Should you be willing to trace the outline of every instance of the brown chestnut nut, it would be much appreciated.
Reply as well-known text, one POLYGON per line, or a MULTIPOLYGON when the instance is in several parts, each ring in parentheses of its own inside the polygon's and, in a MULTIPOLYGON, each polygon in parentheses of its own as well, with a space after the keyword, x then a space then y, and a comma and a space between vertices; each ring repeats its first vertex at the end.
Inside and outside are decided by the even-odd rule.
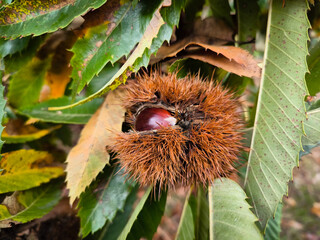
POLYGON ((162 127, 166 127, 173 126, 175 125, 177 121, 167 110, 160 108, 147 108, 143 110, 142 110, 138 115, 135 122, 135 130, 140 131, 152 130, 161 129, 162 127))

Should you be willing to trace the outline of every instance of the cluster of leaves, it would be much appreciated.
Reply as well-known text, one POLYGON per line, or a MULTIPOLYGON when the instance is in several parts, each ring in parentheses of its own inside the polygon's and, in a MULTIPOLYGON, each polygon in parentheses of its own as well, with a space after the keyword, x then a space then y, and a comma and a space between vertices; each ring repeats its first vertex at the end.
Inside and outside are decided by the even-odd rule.
MULTIPOLYGON (((64 189, 68 189, 71 204, 76 201, 77 214, 80 219, 80 236, 89 239, 151 239, 156 230, 165 211, 167 192, 155 198, 152 188, 140 189, 136 182, 127 180, 104 147, 110 143, 110 134, 121 130, 124 111, 120 106, 119 99, 122 93, 117 87, 141 68, 159 62, 168 67, 168 71, 179 69, 179 77, 191 72, 215 79, 238 94, 247 96, 243 106, 248 127, 249 156, 245 151, 242 155, 246 168, 239 170, 239 183, 226 179, 219 179, 206 189, 190 189, 186 197, 175 239, 279 239, 281 210, 278 206, 287 190, 287 183, 292 177, 292 170, 297 164, 304 148, 308 151, 319 143, 320 135, 319 123, 320 117, 319 102, 305 103, 304 99, 309 93, 313 96, 320 92, 318 81, 320 46, 315 37, 310 43, 311 53, 307 60, 310 23, 307 15, 308 3, 300 0, 274 1, 238 0, 230 7, 228 0, 208 1, 180 0, 169 1, 159 0, 122 1, 118 0, 20 1, 0 0, 0 76, 4 85, 0 89, 0 116, 3 120, 1 143, 2 151, 0 183, 0 227, 6 228, 40 218, 52 210, 66 194, 64 189), (255 48, 255 37, 266 34, 265 50, 255 48), (253 55, 257 57, 264 55, 262 74, 253 55), (79 125, 85 125, 79 138, 79 125), (237 37, 235 42, 232 34, 236 32, 237 37), (79 141, 74 147, 74 139, 79 141), (107 98, 101 98, 108 92, 107 98), (200 13, 204 20, 199 20, 200 13)), ((309 17, 312 24, 316 24, 319 15, 314 6, 309 17)))

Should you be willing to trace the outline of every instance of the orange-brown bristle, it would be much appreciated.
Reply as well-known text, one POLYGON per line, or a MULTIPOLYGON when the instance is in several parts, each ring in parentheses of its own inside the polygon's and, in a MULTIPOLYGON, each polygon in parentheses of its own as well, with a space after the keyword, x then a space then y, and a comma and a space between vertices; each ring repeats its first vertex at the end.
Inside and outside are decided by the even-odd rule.
POLYGON ((159 183, 160 187, 168 185, 173 186, 177 184, 179 179, 181 179, 181 171, 183 168, 183 163, 180 158, 185 155, 185 144, 188 140, 183 134, 181 130, 170 128, 162 128, 160 134, 146 134, 142 136, 139 132, 125 133, 119 134, 116 138, 116 144, 112 149, 118 153, 120 161, 127 173, 143 185, 155 185, 159 183))
POLYGON ((186 77, 180 80, 174 74, 164 75, 154 74, 138 76, 136 80, 130 80, 126 86, 127 94, 122 103, 127 110, 126 122, 130 124, 133 129, 129 132, 117 134, 115 138, 115 144, 109 148, 117 153, 121 165, 130 176, 144 185, 158 185, 162 188, 173 187, 180 185, 188 186, 194 184, 203 184, 212 183, 215 178, 227 177, 235 171, 233 166, 242 147, 241 144, 242 134, 238 131, 243 127, 240 114, 238 110, 239 104, 232 94, 225 90, 218 84, 211 82, 203 81, 197 77, 186 77), (169 110, 177 120, 176 126, 163 127, 159 129, 139 132, 134 129, 136 119, 140 111, 148 107, 160 107, 169 110))

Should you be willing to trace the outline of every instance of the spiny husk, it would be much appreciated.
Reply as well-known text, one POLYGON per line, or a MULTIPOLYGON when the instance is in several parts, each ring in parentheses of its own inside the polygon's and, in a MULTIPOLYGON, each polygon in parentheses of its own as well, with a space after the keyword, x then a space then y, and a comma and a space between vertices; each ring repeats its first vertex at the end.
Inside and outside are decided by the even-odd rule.
POLYGON ((145 74, 134 80, 129 81, 125 88, 128 92, 122 103, 127 110, 126 122, 134 126, 135 120, 140 110, 146 107, 159 107, 167 109, 178 119, 177 125, 170 127, 163 127, 157 130, 137 132, 133 128, 129 132, 117 134, 115 138, 115 144, 109 148, 117 153, 120 163, 127 174, 144 185, 158 185, 162 188, 172 188, 178 185, 188 186, 194 184, 203 184, 212 183, 215 178, 227 177, 235 171, 233 166, 241 147, 242 135, 239 131, 243 126, 238 108, 239 104, 232 94, 225 90, 218 84, 207 81, 203 81, 197 77, 189 76, 179 80, 174 74, 162 75, 153 72, 150 76, 145 74))

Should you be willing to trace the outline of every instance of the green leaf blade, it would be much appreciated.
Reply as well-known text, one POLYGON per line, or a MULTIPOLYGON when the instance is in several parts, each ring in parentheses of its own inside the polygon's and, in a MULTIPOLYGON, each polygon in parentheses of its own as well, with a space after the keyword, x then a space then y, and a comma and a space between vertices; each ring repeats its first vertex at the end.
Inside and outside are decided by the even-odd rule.
MULTIPOLYGON (((1 83, 0 85, 0 118, 1 122, 0 127, 0 135, 1 137, 4 128, 2 124, 2 120, 5 114, 5 110, 4 109, 6 104, 6 100, 4 98, 4 94, 3 96, 4 91, 4 87, 1 83)), ((0 153, 2 148, 2 147, 4 143, 4 142, 0 137, 0 153)), ((2 72, 0 69, 0 79, 2 79, 2 72)))
POLYGON ((152 187, 149 187, 135 208, 122 232, 118 238, 118 240, 127 240, 125 239, 132 240, 139 239, 144 236, 147 239, 151 239, 159 224, 162 216, 163 215, 166 202, 167 193, 161 193, 161 196, 159 200, 154 200, 152 194, 152 187))
MULTIPOLYGON (((11 53, 7 56, 4 59, 5 73, 8 74, 13 74, 19 71, 20 69, 25 67, 36 55, 38 49, 39 49, 40 45, 44 43, 45 37, 43 36, 39 36, 41 37, 35 37, 31 39, 26 47, 21 51, 19 51, 11 55, 11 53)), ((18 39, 12 40, 10 41, 18 41, 18 44, 23 39, 27 39, 28 38, 22 38, 22 39, 18 39)), ((2 54, 6 54, 6 53, 3 48, 2 54)), ((13 51, 12 47, 9 47, 12 49, 9 51, 13 51)), ((10 45, 12 44, 11 42, 10 45)))
POLYGON ((101 231, 100 231, 95 234, 94 235, 93 239, 106 240, 117 240, 126 225, 126 224, 130 218, 130 214, 131 214, 133 210, 134 204, 137 198, 138 185, 136 185, 132 190, 126 200, 123 211, 118 212, 116 216, 112 222, 108 222, 101 231))
POLYGON ((56 178, 64 174, 64 170, 60 167, 50 166, 52 163, 52 156, 45 152, 36 151, 32 150, 20 150, 4 154, 1 160, 0 164, 0 168, 4 170, 4 173, 0 177, 0 194, 3 193, 24 190, 38 186, 43 183, 47 182, 53 178, 56 178), (45 166, 41 166, 42 163, 45 166))
POLYGON ((209 235, 209 210, 208 199, 206 195, 206 191, 200 187, 198 190, 196 201, 196 208, 193 212, 196 217, 195 224, 196 222, 195 228, 196 240, 207 239, 208 239, 209 235))
MULTIPOLYGON (((84 37, 78 39, 74 45, 71 50, 75 54, 72 58, 70 63, 73 68, 72 73, 73 82, 71 87, 74 97, 76 93, 78 93, 84 88, 86 84, 89 84, 94 75, 95 75, 101 71, 90 71, 90 69, 87 69, 87 63, 100 51, 103 43, 109 38, 113 31, 127 14, 131 7, 131 3, 128 2, 121 6, 117 1, 111 1, 110 4, 111 5, 107 10, 111 16, 102 24, 88 29, 84 37)), ((113 63, 116 61, 110 61, 113 63)))
MULTIPOLYGON (((245 42, 254 40, 256 36, 256 32, 258 27, 258 22, 259 10, 258 1, 256 0, 236 0, 237 6, 238 29, 239 41, 241 42, 245 42)), ((247 50, 252 53, 254 49, 253 48, 252 46, 245 44, 247 45, 242 45, 241 47, 247 50)))
POLYGON ((142 210, 151 192, 152 188, 150 187, 149 187, 144 194, 140 200, 138 204, 135 208, 130 217, 130 218, 127 223, 122 232, 118 238, 118 240, 125 240, 129 234, 131 229, 139 214, 142 210))
MULTIPOLYGON (((160 0, 155 0, 151 1, 140 1, 134 9, 130 4, 122 7, 126 10, 125 11, 121 10, 120 13, 124 15, 116 18, 118 19, 117 25, 110 35, 106 37, 99 38, 102 44, 100 44, 86 61, 86 68, 75 66, 73 72, 73 77, 80 83, 73 85, 78 89, 74 89, 79 93, 85 85, 90 82, 94 75, 98 74, 108 62, 114 63, 122 57, 127 56, 130 52, 141 39, 148 25, 152 18, 154 13, 159 6, 161 2, 160 0), (128 7, 132 7, 128 11, 124 8, 128 7)), ((80 55, 82 50, 77 47, 73 49, 75 56, 80 55)), ((74 59, 73 64, 76 64, 76 59, 74 59)), ((97 35, 93 35, 94 38, 97 35)))
POLYGON ((189 201, 190 200, 190 196, 192 193, 192 189, 190 189, 188 194, 186 198, 181 216, 177 232, 175 239, 178 240, 191 240, 195 239, 195 226, 194 219, 193 215, 192 208, 189 201))
POLYGON ((70 104, 73 100, 69 97, 63 97, 61 98, 53 99, 18 110, 19 113, 28 117, 38 119, 45 122, 59 123, 72 124, 86 124, 98 108, 102 103, 103 99, 97 98, 80 106, 75 107, 71 109, 68 109, 60 111, 49 111, 48 109, 49 107, 64 106, 70 104))
POLYGON ((307 58, 310 74, 307 74, 306 77, 306 82, 309 92, 311 96, 315 96, 319 91, 320 93, 320 42, 319 42, 310 50, 310 54, 307 58))
POLYGON ((12 76, 9 87, 8 98, 9 102, 16 108, 21 108, 29 106, 38 102, 40 94, 41 89, 43 85, 46 71, 49 67, 49 59, 43 61, 35 57, 27 64, 12 76))
MULTIPOLYGON (((178 23, 181 9, 185 4, 185 0, 181 0, 173 2, 172 6, 162 11, 163 16, 169 24, 165 25, 161 14, 154 8, 156 7, 160 8, 160 2, 154 1, 151 6, 153 6, 146 12, 154 11, 153 15, 147 16, 152 18, 148 23, 148 25, 144 26, 141 32, 141 36, 137 41, 138 44, 127 60, 116 74, 98 91, 89 96, 83 100, 67 106, 55 108, 50 108, 50 110, 60 110, 74 107, 80 105, 100 96, 110 90, 113 90, 121 84, 125 82, 127 77, 126 74, 128 69, 132 66, 132 70, 137 71, 142 66, 146 66, 149 62, 151 54, 155 53, 164 41, 167 40, 172 32, 173 26, 178 23)), ((99 72, 107 62, 106 54, 111 54, 111 50, 102 54, 101 51, 91 58, 90 61, 93 61, 93 66, 99 68, 99 72), (97 59, 102 59, 99 64, 97 59), (99 67, 100 63, 101 67, 99 67)), ((143 0, 140 4, 140 8, 145 9, 146 4, 143 0)), ((105 50, 104 44, 110 44, 108 40, 101 45, 105 50)), ((91 79, 96 72, 92 72, 91 76, 86 81, 91 79)), ((117 33, 117 28, 112 32, 112 34, 117 33)), ((130 10, 127 15, 133 14, 130 10)), ((136 16, 138 18, 137 12, 132 17, 136 16)), ((125 21, 123 20, 119 26, 121 29, 121 24, 125 21)), ((111 44, 109 49, 113 49, 111 44)), ((91 68, 86 67, 86 70, 91 68)), ((132 29, 128 30, 132 32, 132 29)))
POLYGON ((210 6, 212 12, 214 17, 222 19, 226 22, 231 26, 233 26, 233 22, 230 14, 231 10, 229 3, 227 0, 209 0, 210 6))
POLYGON ((0 10, 0 35, 6 38, 14 38, 31 35, 37 36, 47 32, 52 32, 65 27, 75 18, 83 14, 87 11, 92 8, 94 9, 99 7, 107 1, 105 0, 94 0, 90 1, 82 0, 62 1, 62 0, 57 1, 49 0, 46 4, 42 4, 36 1, 25 1, 24 3, 14 2, 6 6, 0 10))
POLYGON ((99 188, 96 190, 91 187, 85 192, 81 195, 80 200, 78 206, 79 211, 78 214, 80 218, 81 222, 81 228, 80 232, 83 237, 87 236, 90 232, 94 233, 98 230, 103 227, 106 222, 108 221, 112 222, 118 212, 124 210, 124 205, 132 189, 133 185, 130 181, 127 181, 125 176, 123 176, 123 172, 114 171, 110 177, 107 181, 103 181, 99 184, 99 188))
POLYGON ((23 38, 19 39, 11 40, 0 39, 0 58, 3 58, 7 56, 7 55, 11 55, 17 52, 19 52, 23 50, 28 44, 30 39, 28 36, 27 38, 23 38))
POLYGON ((307 115, 308 116, 307 119, 304 124, 305 135, 302 138, 302 142, 303 146, 314 146, 320 143, 320 128, 319 130, 320 122, 320 110, 319 108, 308 112, 307 115))
POLYGON ((240 186, 231 180, 223 178, 214 181, 214 186, 209 186, 209 196, 210 214, 209 218, 210 224, 210 239, 240 239, 255 240, 262 239, 262 236, 258 228, 255 224, 257 219, 250 209, 250 205, 246 201, 246 195, 240 186))
POLYGON ((7 134, 2 134, 2 139, 5 140, 6 144, 12 144, 23 143, 37 140, 49 134, 60 127, 61 126, 58 126, 54 127, 47 129, 38 130, 37 132, 29 133, 18 135, 10 135, 5 132, 7 134))
POLYGON ((271 218, 268 222, 264 239, 267 240, 280 240, 281 224, 282 213, 282 209, 283 205, 280 203, 277 208, 277 210, 274 218, 271 218))
POLYGON ((58 203, 61 198, 61 184, 54 183, 50 183, 40 187, 32 189, 19 193, 18 198, 19 203, 24 206, 24 209, 15 214, 11 215, 5 205, 0 205, 0 227, 3 221, 11 220, 23 223, 30 221, 37 218, 40 218, 51 211, 56 204, 58 203))
POLYGON ((252 142, 245 182, 247 192, 252 201, 256 213, 263 228, 265 228, 267 221, 275 212, 276 207, 281 200, 283 195, 287 193, 287 183, 291 179, 293 167, 297 165, 298 157, 298 153, 301 148, 300 140, 303 133, 303 123, 306 118, 304 102, 303 101, 307 91, 305 87, 304 78, 307 68, 306 62, 308 34, 309 23, 306 15, 307 7, 306 1, 293 0, 286 1, 286 5, 283 9, 281 1, 273 1, 270 7, 264 67, 257 108, 252 142))
POLYGON ((134 69, 137 70, 142 66, 146 67, 149 63, 151 55, 156 53, 165 41, 169 42, 173 32, 174 27, 178 25, 180 17, 181 10, 185 7, 187 1, 183 0, 177 0, 172 2, 171 6, 162 8, 160 12, 163 19, 166 24, 165 24, 161 26, 156 38, 153 39, 150 48, 146 48, 145 51, 142 56, 137 59, 134 64, 134 69))

